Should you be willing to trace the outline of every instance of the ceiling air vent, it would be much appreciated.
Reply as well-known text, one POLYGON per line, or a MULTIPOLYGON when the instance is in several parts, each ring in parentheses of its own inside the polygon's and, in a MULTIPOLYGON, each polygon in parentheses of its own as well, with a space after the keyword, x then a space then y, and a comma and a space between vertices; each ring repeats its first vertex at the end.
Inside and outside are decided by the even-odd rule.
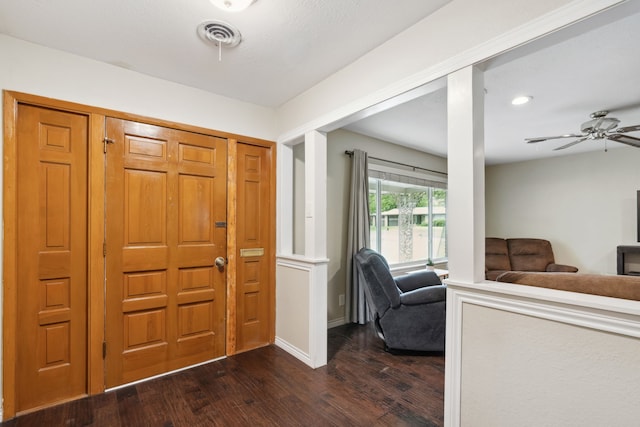
POLYGON ((241 42, 242 38, 241 34, 238 29, 228 23, 221 21, 205 21, 199 25, 197 31, 200 37, 206 41, 212 42, 217 46, 233 47, 237 45, 241 42))

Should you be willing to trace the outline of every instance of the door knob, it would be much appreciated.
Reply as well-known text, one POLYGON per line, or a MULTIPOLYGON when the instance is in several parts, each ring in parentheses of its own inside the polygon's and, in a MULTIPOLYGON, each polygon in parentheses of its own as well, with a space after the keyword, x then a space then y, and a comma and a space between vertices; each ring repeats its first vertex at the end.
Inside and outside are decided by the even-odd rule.
POLYGON ((215 262, 216 268, 217 266, 220 270, 224 267, 225 263, 226 263, 224 258, 222 257, 217 257, 214 262, 215 262))

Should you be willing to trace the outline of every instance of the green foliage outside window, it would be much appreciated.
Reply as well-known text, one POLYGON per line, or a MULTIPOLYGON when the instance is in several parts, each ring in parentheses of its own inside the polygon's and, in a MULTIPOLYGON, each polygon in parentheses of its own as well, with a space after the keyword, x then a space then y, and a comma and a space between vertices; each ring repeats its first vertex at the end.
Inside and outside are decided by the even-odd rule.
MULTIPOLYGON (((380 202, 382 212, 386 212, 398 208, 398 198, 404 193, 390 193, 386 194, 382 194, 380 202)), ((429 198, 427 192, 412 192, 413 197, 418 201, 415 207, 427 207, 429 198)), ((373 214, 377 213, 376 208, 376 197, 374 193, 369 193, 369 205, 370 213, 373 214)), ((439 198, 444 203, 446 195, 444 191, 440 190, 439 198)), ((435 191, 434 192, 434 198, 437 198, 435 191)))
POLYGON ((434 227, 444 227, 446 224, 446 220, 444 219, 434 219, 432 223, 434 227))
POLYGON ((428 259, 440 261, 446 259, 446 211, 447 189, 415 185, 373 178, 370 178, 369 204, 371 219, 370 225, 371 235, 371 247, 382 253, 391 264, 414 262, 428 259), (406 221, 406 215, 411 215, 408 227, 406 221), (417 212, 414 208, 423 208, 417 212))

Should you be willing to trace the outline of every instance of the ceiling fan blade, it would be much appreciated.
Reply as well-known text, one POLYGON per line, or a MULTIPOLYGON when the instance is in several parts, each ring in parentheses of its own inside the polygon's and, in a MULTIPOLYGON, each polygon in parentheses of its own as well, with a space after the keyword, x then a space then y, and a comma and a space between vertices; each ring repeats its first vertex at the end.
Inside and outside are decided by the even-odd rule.
POLYGON ((633 137, 628 135, 620 134, 613 134, 611 135, 607 135, 606 138, 614 141, 629 145, 631 146, 640 148, 640 138, 633 137))
POLYGON ((634 101, 634 102, 622 105, 616 105, 608 106, 604 109, 608 111, 612 114, 618 114, 622 112, 626 112, 631 111, 636 112, 637 109, 640 108, 640 102, 636 101, 634 101))
POLYGON ((619 133, 624 133, 629 132, 640 131, 640 125, 636 125, 632 126, 627 126, 620 128, 619 128, 614 132, 619 133))
POLYGON ((536 143, 544 141, 553 139, 568 138, 580 138, 584 136, 585 135, 579 134, 566 134, 564 135, 555 136, 541 137, 531 138, 527 138, 524 140, 528 143, 536 143))
POLYGON ((553 151, 556 151, 568 148, 579 143, 589 138, 586 137, 584 137, 577 140, 571 142, 565 145, 553 149, 553 151))

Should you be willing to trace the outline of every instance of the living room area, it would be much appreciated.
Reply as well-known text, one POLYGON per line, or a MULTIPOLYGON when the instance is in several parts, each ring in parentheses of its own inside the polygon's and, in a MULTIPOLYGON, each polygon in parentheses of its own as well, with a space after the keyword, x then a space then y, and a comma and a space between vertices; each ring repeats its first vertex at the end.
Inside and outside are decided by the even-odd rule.
MULTIPOLYGON (((563 32, 558 32, 481 64, 485 84, 484 113, 484 220, 486 237, 510 238, 519 237, 547 239, 552 244, 556 262, 577 267, 580 274, 615 276, 618 245, 637 245, 637 192, 640 188, 640 148, 605 138, 589 138, 569 147, 561 147, 582 138, 581 125, 591 120, 590 114, 604 110, 610 111, 606 117, 620 120, 619 127, 636 127, 640 122, 640 95, 637 90, 639 65, 637 56, 629 55, 629 42, 638 38, 638 5, 628 3, 584 21, 563 32), (515 94, 530 96, 528 104, 517 106, 507 105, 515 94), (550 137, 542 141, 526 144, 525 138, 550 137)), ((429 93, 401 102, 394 108, 366 117, 327 134, 328 186, 333 199, 329 222, 335 233, 329 235, 328 317, 330 325, 343 323, 344 309, 338 302, 345 291, 343 258, 349 159, 343 152, 355 149, 364 149, 372 156, 447 173, 449 152, 447 146, 447 81, 439 81, 424 90, 429 93), (419 139, 401 141, 399 128, 422 126, 419 139), (420 144, 430 146, 427 151, 420 144)), ((620 349, 620 370, 608 370, 609 378, 618 378, 629 366, 628 350, 638 347, 637 341, 627 340, 629 329, 616 340, 604 342, 599 335, 580 335, 580 327, 564 318, 560 323, 573 326, 561 331, 553 329, 558 325, 528 323, 520 318, 494 316, 495 312, 484 312, 460 302, 459 316, 464 305, 467 319, 475 319, 489 329, 483 331, 464 324, 454 337, 460 346, 466 332, 468 337, 478 334, 468 346, 476 346, 484 338, 483 351, 496 341, 530 329, 555 333, 572 343, 575 336, 620 349), (511 321, 519 325, 506 331, 502 328, 511 321)), ((564 311, 573 309, 572 302, 585 302, 591 311, 601 302, 570 293, 559 304, 564 311)), ((465 367, 482 371, 492 364, 488 359, 474 365, 459 354, 446 353, 465 367)), ((559 344, 557 348, 542 347, 536 351, 562 357, 573 357, 576 353, 559 344)), ((618 309, 627 316, 637 312, 636 302, 624 300, 618 309)), ((515 378, 520 378, 525 366, 519 362, 508 366, 515 378)), ((569 386, 555 385, 572 394, 580 387, 574 378, 569 386)), ((618 388, 612 387, 610 394, 619 397, 618 388)), ((500 395, 501 403, 511 402, 507 396, 500 395)), ((460 395, 446 395, 454 400, 461 399, 460 395)), ((453 321, 462 323, 462 318, 449 317, 453 321)), ((467 392, 461 400, 474 398, 467 392)), ((481 379, 477 391, 486 386, 481 379)), ((597 376, 607 385, 610 379, 597 376)), ((589 349, 587 359, 595 357, 589 349)), ((544 363, 554 364, 549 356, 544 363)), ((495 352, 487 350, 486 357, 495 352)))
MULTIPOLYGON (((546 239, 551 243, 556 262, 577 267, 580 273, 616 274, 617 246, 636 244, 637 227, 636 194, 640 186, 640 149, 611 140, 589 138, 573 146, 555 150, 580 136, 527 144, 525 138, 579 133, 581 124, 588 121, 592 112, 609 109, 609 116, 620 120, 619 127, 637 125, 640 121, 640 96, 637 92, 640 63, 634 55, 626 55, 637 35, 640 17, 637 5, 626 4, 489 60, 477 67, 484 69, 485 105, 485 237, 510 238, 520 237, 546 239), (511 97, 524 94, 532 98, 527 105, 510 105, 511 97), (589 53, 599 51, 600 60, 594 65, 589 53)), ((340 304, 345 292, 345 258, 350 158, 344 152, 359 149, 369 153, 371 169, 379 165, 400 174, 421 173, 431 179, 447 179, 447 79, 439 79, 399 98, 393 107, 363 117, 327 134, 327 190, 333 201, 327 217, 333 232, 328 234, 328 318, 330 326, 344 322, 344 306, 340 304)), ((442 254, 432 249, 416 255, 412 269, 432 258, 440 268, 447 269, 446 240, 442 254)), ((296 182, 304 182, 304 145, 294 146, 296 182)), ((299 206, 295 247, 304 247, 303 206, 299 206)), ((295 200, 304 200, 304 185, 294 186, 295 200)), ((392 264, 398 264, 398 256, 385 254, 392 264)), ((428 244, 441 244, 435 239, 428 244)), ((375 241, 374 223, 371 229, 375 241)))

